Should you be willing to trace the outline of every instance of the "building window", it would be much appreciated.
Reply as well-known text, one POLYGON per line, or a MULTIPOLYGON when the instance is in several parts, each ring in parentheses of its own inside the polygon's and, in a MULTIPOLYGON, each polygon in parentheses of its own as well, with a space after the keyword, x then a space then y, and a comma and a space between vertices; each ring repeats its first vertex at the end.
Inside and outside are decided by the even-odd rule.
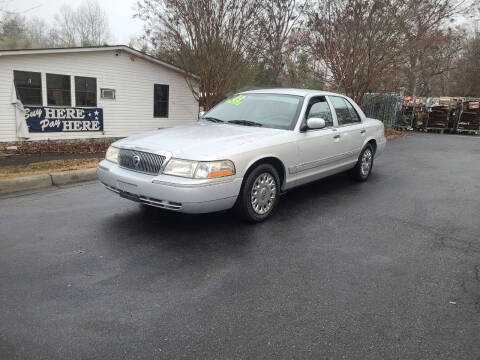
POLYGON ((66 75, 48 74, 47 72, 46 76, 47 88, 47 104, 55 106, 71 106, 71 97, 70 76, 66 75))
POLYGON ((115 89, 108 89, 102 88, 101 91, 101 98, 104 99, 115 100, 116 98, 116 93, 115 89))
POLYGON ((75 76, 75 88, 76 106, 80 106, 95 107, 97 106, 97 89, 96 78, 85 77, 81 77, 75 76))
POLYGON ((161 117, 168 118, 169 92, 169 85, 154 84, 154 117, 161 117))
POLYGON ((15 85, 17 98, 25 105, 35 105, 42 106, 42 90, 41 73, 35 72, 18 71, 14 71, 14 83, 15 85))

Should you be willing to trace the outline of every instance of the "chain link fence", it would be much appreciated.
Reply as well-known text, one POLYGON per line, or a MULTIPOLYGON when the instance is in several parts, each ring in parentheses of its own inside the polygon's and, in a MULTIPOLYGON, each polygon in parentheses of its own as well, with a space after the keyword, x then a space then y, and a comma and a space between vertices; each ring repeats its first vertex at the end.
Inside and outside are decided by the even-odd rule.
POLYGON ((386 127, 397 127, 402 121, 404 115, 403 98, 398 94, 386 94, 368 93, 364 95, 362 103, 362 109, 367 117, 377 119, 383 122, 386 127))

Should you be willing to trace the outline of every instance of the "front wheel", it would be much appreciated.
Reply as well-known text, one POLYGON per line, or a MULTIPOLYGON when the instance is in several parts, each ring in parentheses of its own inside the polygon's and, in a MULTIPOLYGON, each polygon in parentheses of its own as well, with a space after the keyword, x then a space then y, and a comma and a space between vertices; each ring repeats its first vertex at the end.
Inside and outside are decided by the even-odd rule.
POLYGON ((260 222, 265 220, 272 215, 278 204, 280 192, 280 179, 277 171, 271 164, 261 164, 251 171, 248 175, 241 189, 235 208, 236 212, 240 214, 245 219, 251 222, 260 222))
POLYGON ((368 144, 362 151, 359 157, 359 159, 355 167, 351 170, 351 174, 354 179, 358 181, 366 181, 371 173, 373 165, 374 153, 371 145, 368 144))

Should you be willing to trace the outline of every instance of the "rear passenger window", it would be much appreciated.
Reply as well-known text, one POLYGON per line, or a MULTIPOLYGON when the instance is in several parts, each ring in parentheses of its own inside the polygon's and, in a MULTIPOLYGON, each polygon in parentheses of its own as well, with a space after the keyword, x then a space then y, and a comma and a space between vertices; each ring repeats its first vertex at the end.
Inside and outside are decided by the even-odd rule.
POLYGON ((324 118, 327 128, 333 126, 333 119, 331 111, 329 106, 325 98, 315 98, 310 100, 309 106, 307 110, 307 119, 314 117, 317 118, 324 118))
POLYGON ((335 110, 337 117, 339 126, 349 124, 356 123, 361 121, 359 116, 355 109, 346 99, 339 97, 329 97, 335 110))

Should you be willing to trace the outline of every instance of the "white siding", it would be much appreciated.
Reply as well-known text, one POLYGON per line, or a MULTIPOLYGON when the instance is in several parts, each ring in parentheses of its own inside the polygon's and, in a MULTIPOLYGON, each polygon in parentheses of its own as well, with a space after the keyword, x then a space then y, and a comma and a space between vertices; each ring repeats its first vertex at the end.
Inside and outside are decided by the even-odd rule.
POLYGON ((77 76, 95 77, 97 81, 97 107, 103 108, 104 116, 104 132, 85 132, 31 133, 31 140, 88 138, 93 137, 124 137, 159 128, 177 125, 195 121, 198 114, 198 103, 193 96, 182 73, 167 68, 122 51, 116 57, 116 51, 105 51, 91 52, 28 55, 0 56, 0 141, 17 141, 14 108, 10 103, 13 78, 13 70, 41 72, 44 102, 46 98, 46 86, 44 73, 50 73, 77 76), (153 92, 155 83, 169 85, 169 118, 153 118, 153 92), (100 88, 110 88, 116 90, 116 100, 100 99, 100 88))

